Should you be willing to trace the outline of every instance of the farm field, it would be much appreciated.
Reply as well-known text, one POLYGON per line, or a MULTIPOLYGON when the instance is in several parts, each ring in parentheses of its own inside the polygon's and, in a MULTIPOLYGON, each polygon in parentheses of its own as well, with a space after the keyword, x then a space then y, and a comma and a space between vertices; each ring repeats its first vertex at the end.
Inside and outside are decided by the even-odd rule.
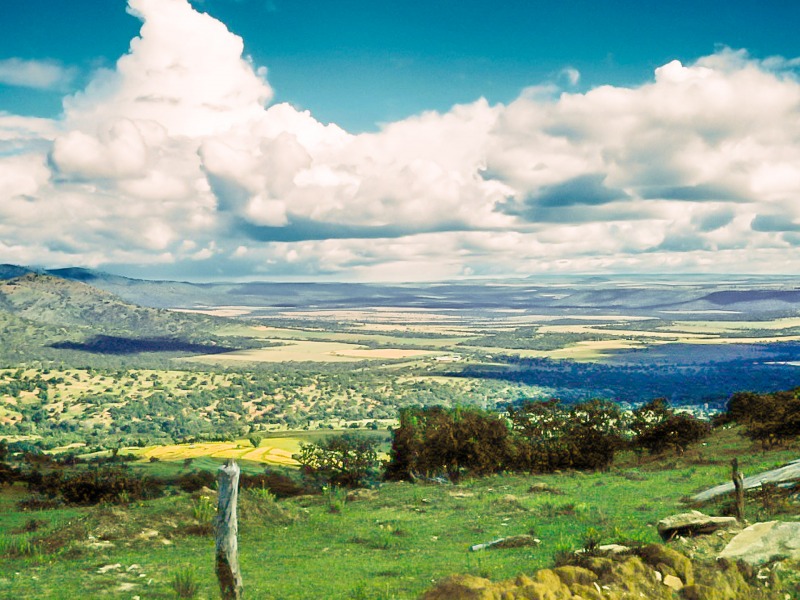
POLYGON ((300 451, 300 440, 296 438, 281 438, 277 441, 267 440, 256 449, 247 442, 213 442, 186 444, 163 445, 141 448, 122 448, 122 452, 138 456, 148 460, 153 458, 163 461, 181 461, 204 457, 219 459, 226 459, 231 458, 270 465, 291 466, 297 466, 296 461, 292 459, 292 455, 300 451))
POLYGON ((222 364, 233 362, 273 362, 316 362, 320 363, 335 362, 357 362, 363 360, 398 360, 435 355, 432 351, 395 348, 367 348, 356 344, 303 340, 285 342, 282 346, 230 352, 189 358, 184 360, 191 362, 200 362, 222 364))

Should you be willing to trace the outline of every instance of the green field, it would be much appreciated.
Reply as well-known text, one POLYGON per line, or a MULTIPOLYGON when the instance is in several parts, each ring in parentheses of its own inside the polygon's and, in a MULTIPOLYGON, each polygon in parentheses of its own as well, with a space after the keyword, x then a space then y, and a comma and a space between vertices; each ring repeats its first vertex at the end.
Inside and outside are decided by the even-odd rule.
MULTIPOLYGON (((572 472, 540 476, 506 475, 467 480, 459 485, 384 483, 371 495, 352 502, 343 502, 343 495, 308 496, 277 501, 244 491, 240 500, 240 558, 247 597, 293 599, 413 598, 450 573, 470 573, 499 580, 552 565, 555 552, 582 547, 586 538, 597 535, 604 542, 657 542, 656 520, 683 509, 682 497, 728 479, 730 457, 738 456, 746 475, 796 459, 798 445, 770 452, 755 451, 732 430, 720 430, 703 445, 682 455, 639 461, 633 456, 623 456, 608 473, 572 472), (542 540, 538 547, 471 553, 470 545, 527 532, 542 540)), ((190 567, 199 586, 198 598, 218 598, 213 568, 213 537, 194 534, 196 498, 182 493, 122 507, 87 507, 21 513, 14 506, 26 493, 17 484, 0 490, 0 597, 52 599, 83 597, 126 598, 174 598, 171 582, 177 569, 190 567)), ((752 497, 747 506, 748 519, 799 519, 798 503, 776 508, 752 497)), ((718 515, 720 504, 703 509, 718 515)))

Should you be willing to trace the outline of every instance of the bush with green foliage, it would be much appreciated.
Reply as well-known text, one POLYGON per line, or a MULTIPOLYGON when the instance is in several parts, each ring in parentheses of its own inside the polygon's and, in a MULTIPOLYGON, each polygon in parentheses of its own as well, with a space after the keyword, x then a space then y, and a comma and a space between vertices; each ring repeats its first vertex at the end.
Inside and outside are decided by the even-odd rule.
POLYGON ((117 504, 152 498, 161 495, 164 486, 161 481, 134 473, 127 469, 114 466, 104 466, 85 470, 66 472, 58 470, 35 477, 28 476, 29 489, 52 499, 61 498, 66 504, 89 505, 105 502, 117 504))
POLYGON ((791 390, 762 394, 750 392, 739 392, 732 395, 727 407, 726 419, 744 425, 748 436, 754 441, 758 441, 766 448, 782 444, 800 435, 800 387, 791 390))
POLYGON ((509 407, 508 412, 514 437, 515 457, 514 466, 516 470, 535 472, 550 472, 563 469, 605 469, 611 464, 617 450, 621 447, 624 427, 621 412, 616 404, 603 400, 592 400, 566 407, 557 398, 544 402, 526 402, 518 407, 509 407))
POLYGON ((625 440, 633 434, 633 446, 643 446, 655 452, 671 448, 681 451, 707 434, 710 429, 707 424, 687 414, 674 414, 661 399, 646 405, 635 414, 631 424, 615 403, 604 400, 592 400, 568 406, 555 399, 545 401, 529 401, 507 408, 507 417, 475 408, 416 407, 400 410, 400 426, 393 431, 392 448, 385 475, 390 480, 413 480, 420 476, 431 477, 443 475, 456 482, 463 474, 480 476, 505 470, 542 473, 565 469, 602 470, 610 467, 618 450, 625 446, 625 440))
POLYGON ((437 406, 422 408, 418 407, 402 409, 399 416, 400 424, 393 432, 393 439, 389 462, 386 467, 385 478, 395 480, 408 480, 423 476, 431 477, 445 475, 452 481, 457 481, 463 473, 482 475, 494 473, 507 468, 512 450, 508 426, 504 418, 498 414, 474 408, 459 407, 452 409, 437 406))
POLYGON ((339 435, 331 436, 315 444, 301 444, 301 451, 293 457, 299 462, 302 474, 316 486, 339 486, 353 488, 366 486, 368 482, 377 478, 379 463, 377 454, 378 440, 355 433, 346 433, 339 435))
POLYGON ((688 446, 699 441, 708 435, 711 429, 709 424, 687 413, 675 413, 664 398, 658 398, 634 410, 631 421, 631 429, 634 435, 630 445, 635 449, 646 449, 652 454, 658 454, 670 449, 682 454, 688 446))

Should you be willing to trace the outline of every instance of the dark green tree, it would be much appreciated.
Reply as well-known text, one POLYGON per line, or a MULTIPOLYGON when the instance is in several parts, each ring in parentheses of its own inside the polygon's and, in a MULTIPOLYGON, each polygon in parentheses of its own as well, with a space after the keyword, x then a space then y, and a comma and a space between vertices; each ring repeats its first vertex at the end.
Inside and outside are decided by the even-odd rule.
POLYGON ((377 452, 378 443, 377 439, 354 433, 345 433, 337 436, 331 436, 315 444, 301 444, 301 450, 294 457, 300 465, 303 475, 317 486, 330 485, 353 488, 365 486, 370 480, 377 478, 379 464, 377 452))

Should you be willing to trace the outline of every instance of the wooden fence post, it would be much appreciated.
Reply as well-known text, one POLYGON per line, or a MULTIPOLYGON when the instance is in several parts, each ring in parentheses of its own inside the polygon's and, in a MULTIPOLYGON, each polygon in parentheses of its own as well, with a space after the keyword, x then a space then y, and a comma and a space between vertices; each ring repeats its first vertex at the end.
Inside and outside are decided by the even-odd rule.
POLYGON ((241 600, 243 585, 238 562, 238 542, 237 501, 240 470, 234 459, 229 459, 218 471, 218 513, 215 519, 216 537, 216 574, 219 582, 222 600, 241 600))
POLYGON ((745 520, 744 515, 745 503, 743 477, 741 472, 739 470, 737 458, 733 458, 731 463, 732 469, 732 478, 734 487, 735 503, 735 514, 736 518, 740 523, 744 523, 745 520))

